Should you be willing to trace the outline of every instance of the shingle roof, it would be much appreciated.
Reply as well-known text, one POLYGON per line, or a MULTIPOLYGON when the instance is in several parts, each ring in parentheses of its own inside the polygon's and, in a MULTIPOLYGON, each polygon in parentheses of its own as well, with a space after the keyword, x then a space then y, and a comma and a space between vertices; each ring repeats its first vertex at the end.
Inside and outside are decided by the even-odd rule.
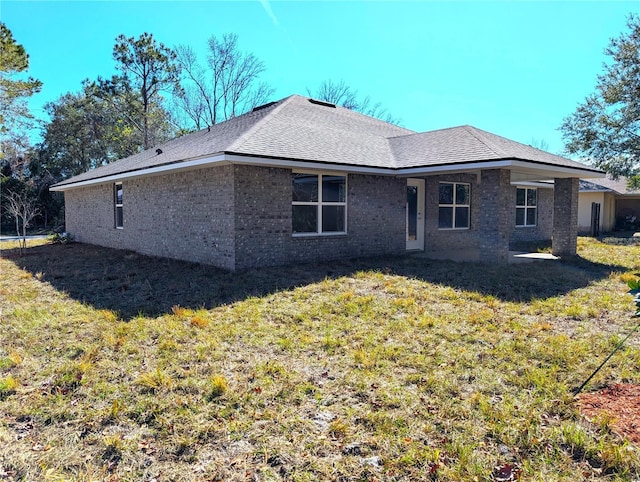
POLYGON ((470 126, 464 126, 423 133, 419 133, 343 108, 294 95, 203 130, 189 134, 108 165, 97 168, 57 184, 61 186, 222 154, 233 154, 281 159, 321 162, 351 166, 392 169, 433 166, 505 159, 520 159, 544 164, 590 170, 594 170, 584 165, 510 140, 470 126))
POLYGON ((636 196, 640 195, 640 190, 632 190, 628 189, 627 178, 621 177, 614 179, 609 176, 599 179, 595 182, 582 180, 580 182, 579 190, 582 192, 612 192, 619 195, 625 195, 636 196))
POLYGON ((471 126, 462 126, 398 137, 389 139, 398 167, 414 167, 418 165, 429 165, 433 166, 451 164, 512 159, 530 161, 544 164, 582 169, 590 169, 588 166, 491 133, 471 126))

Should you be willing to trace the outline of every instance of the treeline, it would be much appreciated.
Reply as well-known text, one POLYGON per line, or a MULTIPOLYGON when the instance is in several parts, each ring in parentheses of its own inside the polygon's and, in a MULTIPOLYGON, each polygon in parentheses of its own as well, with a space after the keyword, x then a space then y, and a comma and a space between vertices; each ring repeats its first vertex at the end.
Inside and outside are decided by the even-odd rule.
MULTIPOLYGON (((128 156, 183 134, 224 121, 272 100, 275 89, 261 78, 265 71, 265 64, 252 53, 240 50, 236 34, 213 35, 208 39, 205 57, 200 59, 194 49, 186 44, 169 48, 148 32, 136 37, 118 36, 112 49, 117 73, 109 78, 83 79, 77 91, 66 93, 56 100, 45 104, 46 120, 36 119, 27 107, 27 99, 41 90, 42 82, 26 76, 29 63, 28 55, 5 24, 0 23, 1 36, 0 55, 0 141, 1 145, 0 170, 1 194, 0 213, 5 231, 15 223, 30 222, 18 215, 14 206, 30 207, 31 223, 50 229, 63 226, 63 197, 49 191, 49 186, 72 176, 128 156), (39 128, 41 141, 32 146, 33 130, 39 128)), ((397 123, 379 103, 374 103, 367 97, 360 99, 357 92, 344 83, 325 80, 313 91, 307 88, 309 95, 397 123)))

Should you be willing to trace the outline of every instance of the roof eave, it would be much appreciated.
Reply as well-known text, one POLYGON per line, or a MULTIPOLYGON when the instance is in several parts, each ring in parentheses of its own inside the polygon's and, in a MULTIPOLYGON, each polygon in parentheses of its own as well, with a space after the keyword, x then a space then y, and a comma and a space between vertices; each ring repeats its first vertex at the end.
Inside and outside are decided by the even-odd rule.
POLYGON ((414 175, 461 172, 472 170, 497 169, 506 168, 522 170, 550 176, 549 179, 567 177, 590 178, 602 178, 606 176, 604 172, 596 169, 565 166, 535 161, 512 158, 508 159, 499 159, 468 162, 453 163, 403 168, 398 170, 398 174, 407 177, 414 175))
POLYGON ((87 186, 122 180, 162 174, 175 171, 191 170, 226 164, 253 165, 258 166, 287 168, 301 170, 329 170, 340 172, 371 174, 405 177, 469 171, 477 171, 485 169, 498 169, 503 168, 518 169, 551 178, 564 177, 600 178, 605 176, 604 172, 597 170, 576 168, 516 159, 508 159, 492 160, 400 168, 370 166, 295 159, 288 159, 229 152, 222 152, 210 156, 166 164, 143 169, 108 175, 80 181, 53 185, 51 191, 64 191, 87 186))

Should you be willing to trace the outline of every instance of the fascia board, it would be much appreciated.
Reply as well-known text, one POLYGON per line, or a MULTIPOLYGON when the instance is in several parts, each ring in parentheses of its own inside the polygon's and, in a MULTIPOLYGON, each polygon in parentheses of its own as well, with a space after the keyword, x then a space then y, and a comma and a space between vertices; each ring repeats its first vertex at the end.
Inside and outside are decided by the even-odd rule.
POLYGON ((224 154, 197 159, 137 170, 125 172, 63 185, 49 187, 50 191, 64 191, 72 189, 115 181, 162 174, 174 171, 191 170, 216 165, 220 165, 226 162, 224 154))
POLYGON ((220 153, 212 156, 127 172, 51 187, 50 191, 64 191, 77 188, 121 180, 161 174, 176 171, 190 170, 228 163, 234 164, 322 171, 330 170, 340 172, 382 175, 386 176, 409 177, 420 175, 432 175, 449 173, 474 171, 486 169, 517 168, 532 171, 543 172, 553 178, 555 173, 561 177, 587 177, 598 178, 605 177, 604 173, 561 166, 552 166, 511 159, 459 164, 451 164, 398 169, 390 168, 381 168, 333 163, 329 163, 248 156, 234 154, 220 153))
POLYGON ((552 182, 546 182, 524 181, 516 182, 518 181, 514 182, 510 182, 512 186, 521 187, 533 187, 540 188, 553 189, 554 187, 554 183, 552 182))

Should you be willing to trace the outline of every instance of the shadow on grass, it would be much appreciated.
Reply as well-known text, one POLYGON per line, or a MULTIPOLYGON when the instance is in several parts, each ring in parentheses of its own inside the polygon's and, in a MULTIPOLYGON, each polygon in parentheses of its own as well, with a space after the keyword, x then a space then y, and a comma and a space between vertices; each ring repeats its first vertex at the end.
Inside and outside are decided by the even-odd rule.
POLYGON ((260 296, 331 278, 351 275, 360 271, 375 270, 493 296, 504 301, 525 301, 556 296, 587 285, 593 281, 607 277, 613 271, 627 271, 624 267, 594 263, 579 257, 565 261, 548 261, 517 265, 499 266, 431 260, 416 256, 408 256, 350 260, 327 263, 245 270, 232 273, 209 266, 161 258, 150 257, 131 252, 76 243, 64 245, 54 244, 30 247, 22 258, 5 250, 3 255, 19 266, 77 300, 101 309, 114 310, 126 321, 140 314, 152 316, 169 313, 174 305, 191 308, 211 308, 254 296, 260 296))

